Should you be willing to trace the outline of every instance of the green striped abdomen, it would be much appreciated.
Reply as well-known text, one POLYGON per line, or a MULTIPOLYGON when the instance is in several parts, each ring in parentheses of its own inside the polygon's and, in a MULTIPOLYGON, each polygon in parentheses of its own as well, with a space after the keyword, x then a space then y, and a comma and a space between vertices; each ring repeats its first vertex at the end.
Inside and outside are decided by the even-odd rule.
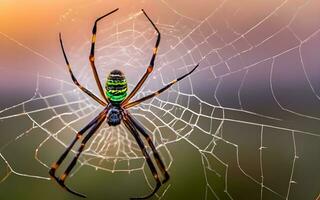
POLYGON ((123 73, 119 70, 115 70, 111 71, 107 79, 105 87, 106 87, 106 94, 110 101, 114 103, 119 103, 123 101, 126 98, 127 94, 127 82, 125 77, 123 73))

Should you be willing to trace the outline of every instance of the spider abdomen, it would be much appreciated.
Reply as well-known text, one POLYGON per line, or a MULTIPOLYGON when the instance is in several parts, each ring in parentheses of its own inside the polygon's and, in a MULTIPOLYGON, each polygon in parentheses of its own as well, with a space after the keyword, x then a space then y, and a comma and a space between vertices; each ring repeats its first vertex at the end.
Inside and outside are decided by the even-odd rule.
POLYGON ((127 95, 127 81, 123 73, 119 70, 114 70, 112 71, 111 71, 107 79, 106 84, 106 94, 109 99, 112 103, 120 103, 124 100, 127 95))

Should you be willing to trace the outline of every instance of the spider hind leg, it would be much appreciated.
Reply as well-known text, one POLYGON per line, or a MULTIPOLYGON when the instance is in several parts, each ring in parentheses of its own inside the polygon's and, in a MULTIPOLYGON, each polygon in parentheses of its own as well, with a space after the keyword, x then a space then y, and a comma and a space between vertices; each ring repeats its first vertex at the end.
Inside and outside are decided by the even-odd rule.
POLYGON ((130 121, 127 116, 126 114, 123 121, 125 125, 134 137, 140 148, 144 156, 149 167, 156 182, 156 186, 155 187, 151 193, 143 197, 139 197, 131 198, 129 199, 147 199, 153 196, 159 189, 161 185, 161 182, 157 171, 155 166, 152 161, 148 153, 142 140, 139 135, 137 130, 134 126, 130 121))
POLYGON ((86 198, 86 196, 71 189, 65 185, 65 181, 71 171, 75 165, 87 142, 91 137, 99 128, 106 117, 106 110, 103 110, 100 114, 85 127, 78 133, 72 142, 66 150, 60 157, 57 162, 54 163, 49 171, 50 176, 64 189, 73 194, 80 197, 86 198), (69 153, 74 145, 81 136, 89 129, 90 129, 88 134, 86 136, 81 143, 81 144, 76 155, 65 171, 59 178, 55 175, 56 171, 69 153))
POLYGON ((162 181, 162 184, 165 184, 170 178, 169 174, 167 171, 163 161, 162 160, 154 144, 153 143, 151 138, 147 131, 130 113, 128 113, 127 117, 135 128, 141 133, 148 143, 153 153, 155 159, 159 168, 161 171, 164 178, 162 181))

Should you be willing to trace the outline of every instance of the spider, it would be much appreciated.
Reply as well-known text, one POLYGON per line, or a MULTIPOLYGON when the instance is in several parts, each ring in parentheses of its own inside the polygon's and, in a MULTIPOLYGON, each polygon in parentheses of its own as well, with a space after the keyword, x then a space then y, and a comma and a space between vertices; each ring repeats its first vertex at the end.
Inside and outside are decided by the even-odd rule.
POLYGON ((62 187, 72 194, 82 197, 86 197, 86 196, 71 189, 65 185, 65 181, 71 171, 75 165, 87 142, 93 136, 105 120, 109 126, 116 126, 123 122, 126 127, 134 137, 145 158, 147 163, 156 182, 156 185, 151 193, 143 197, 131 198, 132 199, 146 199, 151 197, 159 190, 160 186, 169 180, 169 175, 162 160, 149 135, 145 128, 129 113, 128 109, 154 97, 165 91, 176 83, 192 73, 199 65, 198 63, 192 70, 168 84, 159 90, 135 101, 130 101, 133 96, 137 93, 151 72, 153 71, 154 63, 156 57, 161 36, 159 30, 143 9, 142 11, 157 33, 157 38, 151 59, 146 71, 140 80, 128 96, 127 93, 128 89, 126 79, 123 73, 119 70, 115 70, 111 71, 107 78, 105 86, 105 94, 99 79, 95 64, 95 45, 97 28, 97 24, 100 20, 117 11, 118 8, 96 19, 93 27, 91 49, 89 59, 93 74, 100 93, 104 100, 102 100, 80 84, 75 77, 72 71, 66 54, 64 48, 60 32, 59 39, 63 55, 73 82, 84 92, 104 107, 104 108, 98 115, 76 134, 76 136, 68 147, 55 163, 53 163, 49 172, 50 176, 62 187), (62 175, 60 177, 56 176, 56 171, 64 160, 77 141, 82 138, 84 133, 88 131, 88 133, 83 139, 77 153, 62 175), (160 181, 159 175, 154 164, 146 150, 146 148, 140 136, 141 135, 145 138, 153 153, 157 165, 163 176, 163 180, 160 181))

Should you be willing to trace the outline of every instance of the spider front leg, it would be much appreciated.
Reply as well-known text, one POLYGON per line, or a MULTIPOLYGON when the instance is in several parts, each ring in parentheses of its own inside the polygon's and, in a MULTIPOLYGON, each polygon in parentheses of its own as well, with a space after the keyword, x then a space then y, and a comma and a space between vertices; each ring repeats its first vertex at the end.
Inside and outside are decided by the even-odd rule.
POLYGON ((153 191, 148 195, 144 197, 130 198, 131 199, 147 199, 153 196, 159 189, 161 185, 160 179, 155 167, 149 155, 146 150, 145 146, 138 133, 135 127, 133 126, 132 125, 126 115, 125 115, 123 120, 125 125, 134 137, 140 148, 144 156, 151 171, 156 182, 156 185, 153 191))
POLYGON ((162 182, 162 184, 166 183, 169 179, 170 177, 160 156, 151 139, 151 138, 144 127, 132 116, 128 113, 128 115, 127 116, 133 126, 144 136, 147 141, 153 152, 154 156, 159 168, 163 174, 164 175, 164 179, 162 182))
POLYGON ((85 195, 76 192, 67 187, 64 183, 69 174, 76 163, 85 146, 86 143, 91 137, 98 129, 99 128, 106 117, 106 112, 105 110, 102 112, 93 120, 77 134, 76 138, 73 140, 71 144, 61 156, 56 163, 53 164, 49 172, 50 176, 56 180, 58 184, 69 192, 73 194, 81 197, 85 197, 85 195), (89 132, 86 137, 82 141, 77 154, 73 159, 69 166, 67 168, 65 172, 58 178, 55 174, 56 171, 76 142, 82 136, 84 132, 85 132, 90 128, 91 128, 89 132))
POLYGON ((99 91, 101 95, 105 100, 108 104, 109 102, 109 101, 104 92, 98 75, 95 64, 95 54, 94 56, 95 50, 96 35, 97 29, 97 25, 98 21, 117 11, 119 8, 116 9, 102 16, 97 19, 96 20, 93 27, 92 34, 91 50, 90 51, 89 59, 92 69, 96 83, 98 87, 99 91))
POLYGON ((107 105, 106 102, 103 101, 96 96, 90 91, 84 87, 78 82, 73 73, 71 69, 71 66, 69 62, 66 54, 64 48, 62 40, 61 33, 59 33, 59 37, 60 43, 64 58, 68 68, 70 74, 73 82, 84 92, 87 94, 96 101, 100 104, 105 107, 107 105))
POLYGON ((143 84, 151 72, 153 71, 154 63, 158 51, 158 47, 160 43, 161 36, 160 32, 156 26, 143 9, 142 10, 143 14, 145 15, 156 31, 158 35, 157 38, 154 49, 153 50, 153 54, 151 58, 150 63, 145 73, 141 79, 139 81, 135 87, 132 91, 127 97, 121 104, 122 105, 123 105, 127 104, 132 97, 136 94, 143 84))

